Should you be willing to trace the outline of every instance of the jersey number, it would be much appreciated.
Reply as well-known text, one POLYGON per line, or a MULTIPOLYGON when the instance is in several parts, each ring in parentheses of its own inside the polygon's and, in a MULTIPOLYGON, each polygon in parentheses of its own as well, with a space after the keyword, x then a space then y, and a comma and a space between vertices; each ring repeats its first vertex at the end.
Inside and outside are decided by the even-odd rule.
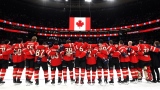
POLYGON ((33 49, 33 45, 27 45, 27 49, 33 49))
POLYGON ((59 57, 57 51, 56 54, 57 55, 51 56, 51 59, 57 59, 59 57))
POLYGON ((22 51, 22 49, 17 49, 15 55, 21 55, 22 51))
POLYGON ((43 56, 44 50, 36 50, 36 56, 43 56))
POLYGON ((66 48, 66 54, 72 54, 72 48, 66 48))
POLYGON ((0 48, 1 53, 3 53, 5 50, 5 48, 0 48))

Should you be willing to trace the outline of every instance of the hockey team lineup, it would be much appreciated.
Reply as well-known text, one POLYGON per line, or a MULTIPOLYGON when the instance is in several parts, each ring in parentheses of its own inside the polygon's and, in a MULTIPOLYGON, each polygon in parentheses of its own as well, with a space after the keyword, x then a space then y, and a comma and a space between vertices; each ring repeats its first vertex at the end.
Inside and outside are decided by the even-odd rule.
POLYGON ((155 77, 152 72, 152 58, 151 53, 159 53, 160 51, 159 46, 158 48, 159 42, 155 41, 153 46, 146 43, 142 40, 139 41, 139 44, 135 45, 132 45, 132 41, 128 41, 128 45, 124 45, 124 43, 121 39, 117 45, 111 40, 107 43, 101 39, 99 40, 97 44, 90 44, 93 42, 83 42, 83 39, 81 38, 75 42, 71 42, 71 40, 67 40, 65 44, 58 45, 58 41, 54 41, 54 43, 51 47, 45 42, 37 42, 37 37, 33 36, 31 40, 24 43, 21 38, 17 38, 16 43, 10 46, 9 40, 2 41, 0 45, 0 83, 1 85, 5 84, 4 78, 8 67, 9 56, 12 56, 13 67, 13 71, 12 75, 13 79, 13 83, 18 84, 22 84, 21 77, 23 72, 25 71, 25 76, 26 80, 25 81, 27 86, 33 85, 32 76, 34 79, 35 85, 39 85, 39 71, 41 66, 43 68, 45 84, 49 84, 55 85, 56 81, 59 85, 62 83, 66 84, 67 82, 71 82, 71 84, 80 84, 82 85, 86 83, 90 85, 94 85, 96 80, 97 80, 100 85, 103 83, 108 85, 108 83, 112 85, 116 82, 120 84, 125 84, 142 82, 143 76, 147 82, 154 83, 159 82, 159 76, 155 77), (118 81, 115 82, 114 75, 117 75, 118 81), (87 82, 83 82, 85 77, 87 77, 87 82), (55 79, 55 75, 58 75, 58 79, 59 80, 55 79), (69 71, 69 76, 67 75, 67 71, 69 71), (49 66, 51 70, 49 74, 49 66), (49 80, 49 76, 51 76, 51 80, 49 80), (116 73, 113 72, 115 68, 116 73), (70 80, 67 79, 68 76, 70 80), (58 70, 56 73, 56 69, 58 70), (144 75, 143 73, 144 70, 144 75))

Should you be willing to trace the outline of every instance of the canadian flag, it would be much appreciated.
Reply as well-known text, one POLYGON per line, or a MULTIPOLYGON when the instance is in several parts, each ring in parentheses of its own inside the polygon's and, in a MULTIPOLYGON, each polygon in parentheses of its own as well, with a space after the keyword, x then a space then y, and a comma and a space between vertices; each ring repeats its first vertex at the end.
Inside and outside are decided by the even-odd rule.
POLYGON ((80 31, 89 31, 91 28, 91 22, 90 24, 91 20, 90 17, 70 17, 69 24, 70 22, 69 26, 69 30, 80 31))

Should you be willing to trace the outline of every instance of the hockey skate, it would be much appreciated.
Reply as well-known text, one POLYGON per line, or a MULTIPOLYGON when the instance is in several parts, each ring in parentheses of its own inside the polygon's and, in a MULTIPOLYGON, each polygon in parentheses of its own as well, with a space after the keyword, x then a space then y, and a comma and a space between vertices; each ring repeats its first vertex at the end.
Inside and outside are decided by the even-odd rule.
POLYGON ((64 85, 67 85, 67 80, 64 80, 64 85))
POLYGON ((2 78, 0 78, 0 85, 2 85, 6 82, 2 80, 2 78))
POLYGON ((48 84, 50 81, 51 80, 45 79, 45 84, 48 84))
POLYGON ((108 84, 107 78, 105 78, 104 81, 105 84, 108 84))
POLYGON ((16 78, 13 78, 13 83, 16 83, 17 82, 16 78))
POLYGON ((87 83, 89 84, 87 85, 91 85, 91 81, 89 79, 87 83))
POLYGON ((114 80, 112 78, 109 82, 110 85, 114 85, 114 80))
POLYGON ((117 84, 122 84, 121 77, 119 77, 117 82, 119 83, 117 84))
POLYGON ((83 85, 84 84, 84 80, 82 79, 81 78, 80 84, 83 85))
POLYGON ((59 86, 62 82, 60 76, 58 79, 58 84, 59 86))
POLYGON ((22 83, 23 82, 19 80, 21 79, 17 79, 16 84, 18 85, 22 83))
POLYGON ((71 79, 71 84, 72 84, 76 81, 74 79, 71 79))
POLYGON ((132 83, 137 84, 138 83, 138 79, 136 78, 129 81, 132 83))
POLYGON ((100 77, 98 80, 98 84, 102 85, 102 79, 100 77))
POLYGON ((79 82, 79 78, 76 78, 75 82, 76 86, 79 82))
POLYGON ((129 83, 127 79, 124 79, 122 82, 123 84, 128 85, 129 83))
POLYGON ((92 85, 96 84, 95 83, 95 80, 92 80, 92 85))
POLYGON ((39 85, 39 79, 34 80, 36 81, 35 85, 39 85))
POLYGON ((27 79, 26 80, 26 86, 28 86, 32 85, 33 82, 27 79))
POLYGON ((142 82, 142 78, 138 78, 138 82, 142 82))
POLYGON ((54 85, 55 85, 55 79, 52 79, 52 80, 51 84, 54 85))

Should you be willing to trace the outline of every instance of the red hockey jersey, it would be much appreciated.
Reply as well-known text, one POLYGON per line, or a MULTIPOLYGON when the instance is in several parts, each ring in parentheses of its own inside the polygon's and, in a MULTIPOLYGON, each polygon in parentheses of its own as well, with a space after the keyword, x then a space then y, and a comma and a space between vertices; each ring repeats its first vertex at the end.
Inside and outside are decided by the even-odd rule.
POLYGON ((148 44, 140 44, 138 45, 140 49, 139 53, 138 51, 139 59, 139 60, 146 61, 151 61, 151 59, 150 55, 144 55, 144 53, 147 53, 151 51, 152 52, 159 52, 159 48, 153 47, 155 46, 151 46, 148 44))
POLYGON ((95 65, 96 63, 96 54, 98 51, 98 47, 93 47, 93 44, 89 44, 88 47, 88 51, 87 49, 88 54, 86 59, 86 63, 89 65, 95 65))
POLYGON ((128 46, 128 48, 131 48, 131 52, 128 52, 128 53, 130 60, 131 63, 138 63, 138 56, 137 58, 138 47, 136 46, 128 46))
POLYGON ((64 46, 64 50, 62 52, 62 56, 63 54, 62 59, 66 61, 70 61, 74 60, 74 54, 75 50, 74 49, 74 45, 71 43, 67 44, 62 45, 64 46))
POLYGON ((20 43, 19 44, 17 43, 18 44, 13 44, 12 48, 13 52, 12 53, 12 57, 13 63, 17 63, 21 62, 25 60, 25 56, 24 58, 25 54, 24 56, 25 51, 24 53, 25 50, 24 45, 20 43))
POLYGON ((57 45, 55 45, 51 47, 47 53, 48 55, 51 59, 51 66, 57 66, 61 65, 62 61, 61 58, 62 60, 61 55, 58 51, 60 48, 59 47, 61 46, 57 45))
POLYGON ((6 60, 10 60, 9 59, 11 53, 8 52, 12 52, 10 51, 12 50, 10 45, 6 44, 1 44, 0 47, 0 59, 6 60))
POLYGON ((80 42, 76 42, 74 43, 75 45, 74 44, 75 48, 76 53, 75 51, 75 56, 79 58, 82 58, 86 56, 87 48, 88 44, 85 42, 86 43, 80 42))
POLYGON ((121 54, 119 58, 120 62, 129 62, 130 60, 129 56, 128 55, 127 48, 128 50, 127 46, 121 45, 123 46, 119 46, 118 49, 119 50, 121 54), (127 55, 124 56, 122 55, 123 53, 127 55))
POLYGON ((118 47, 117 49, 115 45, 111 45, 107 47, 107 49, 109 53, 112 57, 117 57, 118 59, 121 54, 118 50, 118 47))
POLYGON ((109 52, 107 50, 108 45, 105 43, 101 44, 99 44, 98 47, 98 51, 97 56, 101 58, 102 59, 107 59, 109 54, 109 52))
POLYGON ((42 58, 41 62, 47 62, 47 56, 46 55, 49 48, 48 46, 44 45, 39 45, 35 47, 35 63, 39 57, 42 58))
MULTIPOLYGON (((32 52, 36 49, 34 48, 40 44, 37 42, 28 41, 24 44, 25 48, 26 48, 30 51, 28 52, 32 52)), ((34 59, 35 57, 35 56, 27 54, 25 54, 26 59, 34 59)))

